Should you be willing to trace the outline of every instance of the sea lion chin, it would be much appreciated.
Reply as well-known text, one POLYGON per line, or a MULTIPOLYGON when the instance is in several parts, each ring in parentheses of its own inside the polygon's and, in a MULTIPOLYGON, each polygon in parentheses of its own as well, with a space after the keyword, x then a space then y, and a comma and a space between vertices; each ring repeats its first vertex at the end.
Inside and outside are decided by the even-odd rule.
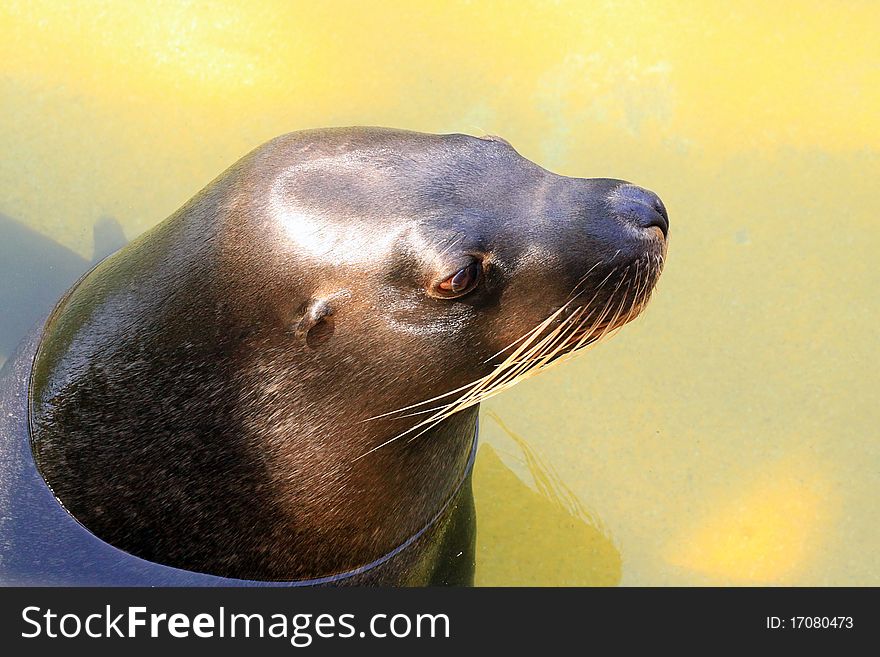
POLYGON ((69 513, 102 540, 137 557, 186 570, 248 580, 297 581, 355 573, 343 583, 400 584, 463 584, 472 581, 474 522, 469 476, 479 401, 566 358, 632 320, 646 304, 663 266, 670 223, 657 195, 620 180, 560 177, 525 159, 504 140, 373 128, 346 128, 297 132, 276 138, 241 159, 165 221, 95 267, 65 295, 45 324, 30 377, 29 397, 33 453, 41 474, 69 513))

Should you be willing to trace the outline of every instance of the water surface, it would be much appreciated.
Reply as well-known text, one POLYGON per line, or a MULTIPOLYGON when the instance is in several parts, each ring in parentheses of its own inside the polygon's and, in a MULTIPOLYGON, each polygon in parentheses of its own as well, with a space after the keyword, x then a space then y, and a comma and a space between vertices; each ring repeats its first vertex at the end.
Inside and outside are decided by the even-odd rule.
MULTIPOLYGON (((242 154, 276 134, 301 128, 354 124, 387 125, 426 131, 502 134, 525 156, 562 174, 628 179, 659 192, 672 215, 669 260, 658 291, 645 316, 596 349, 485 404, 476 480, 479 521, 478 584, 880 584, 877 283, 880 78, 879 6, 871 2, 435 3, 254 3, 227 1, 192 4, 167 1, 150 3, 5 2, 0 10, 0 249, 0 351, 4 359, 26 319, 59 293, 95 256, 94 224, 111 221, 130 239, 162 220, 242 154)), ((120 236, 113 229, 98 240, 98 254, 120 236)))

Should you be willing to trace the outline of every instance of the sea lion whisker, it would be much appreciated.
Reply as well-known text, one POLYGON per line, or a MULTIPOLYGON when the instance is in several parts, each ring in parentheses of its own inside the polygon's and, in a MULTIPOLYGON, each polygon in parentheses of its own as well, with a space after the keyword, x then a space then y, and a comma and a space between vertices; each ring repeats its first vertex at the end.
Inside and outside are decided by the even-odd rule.
POLYGON ((426 400, 403 407, 361 420, 360 422, 366 422, 387 417, 405 411, 424 405, 455 394, 478 384, 481 379, 477 379, 464 385, 426 400))
POLYGON ((558 353, 568 343, 570 336, 576 333, 580 324, 579 320, 585 312, 585 308, 581 308, 568 317, 549 335, 521 357, 508 378, 512 380, 520 377, 526 370, 535 366, 550 354, 558 353))
MULTIPOLYGON (((599 318, 594 322, 593 327, 597 327, 602 325, 612 306, 615 296, 626 277, 630 267, 627 267, 608 299, 599 318)), ((607 330, 607 327, 613 324, 610 322, 605 325, 605 329, 594 339, 590 339, 590 344, 595 343, 600 341, 607 330)), ((575 347, 573 351, 579 349, 583 346, 587 339, 592 338, 588 332, 575 347)))
MULTIPOLYGON (((362 420, 364 422, 385 417, 418 407, 479 385, 488 377, 493 376, 497 373, 497 369, 495 373, 491 373, 453 390, 441 394, 426 400, 362 420)), ((557 316, 565 309, 566 305, 564 305, 540 324, 521 337, 518 341, 526 340, 521 349, 527 346, 529 341, 533 339, 557 316)), ((497 366, 500 368, 505 365, 506 360, 497 366)), ((513 358, 514 354, 507 358, 513 358)), ((519 349, 514 353, 519 353, 519 349)))
MULTIPOLYGON (((572 351, 572 352, 582 347, 586 343, 591 342, 590 337, 595 327, 599 326, 606 315, 615 294, 623 279, 621 279, 615 289, 610 296, 601 314, 596 318, 585 332, 585 337, 580 340, 572 351)), ((583 307, 584 315, 584 321, 575 329, 574 333, 576 333, 588 324, 591 312, 586 311, 599 294, 600 290, 598 288, 590 302, 583 307)), ((551 360, 552 354, 550 358, 542 359, 538 366, 541 371, 545 370, 547 366, 545 362, 551 360)), ((614 269, 605 278, 602 282, 603 284, 619 269, 614 269)))
MULTIPOLYGON (((517 344, 529 337, 534 335, 537 330, 539 330, 541 325, 538 325, 530 330, 510 344, 497 352, 483 361, 483 364, 487 363, 517 344)), ((557 315, 576 300, 572 298, 566 300, 566 302, 555 312, 553 316, 557 315)))
POLYGON ((656 267, 657 263, 656 258, 650 254, 646 254, 645 259, 645 274, 640 289, 637 294, 630 314, 628 317, 627 322, 638 316, 648 303, 654 286, 652 284, 656 279, 659 273, 656 267))
MULTIPOLYGON (((597 284, 594 295, 590 302, 584 306, 590 306, 606 283, 619 269, 616 267, 611 269, 605 277, 597 284)), ((580 293, 574 297, 571 297, 573 301, 580 293)))
MULTIPOLYGON (((569 295, 570 296, 575 293, 578 287, 584 283, 592 271, 599 264, 598 262, 596 266, 595 264, 575 285, 569 295)), ((621 253, 621 249, 617 249, 613 256, 609 259, 612 261, 621 253)), ((611 273, 617 269, 613 268, 610 273, 611 273)))
POLYGON ((539 367, 545 362, 551 359, 562 351, 569 343, 571 336, 576 335, 582 324, 579 320, 586 310, 582 308, 576 313, 567 319, 567 324, 561 326, 553 341, 550 342, 540 350, 535 350, 524 363, 526 369, 533 367, 539 367))
MULTIPOLYGON (((562 327, 571 319, 567 317, 563 324, 537 343, 532 345, 524 344, 513 354, 509 357, 493 372, 480 379, 464 394, 456 400, 446 405, 437 408, 437 413, 406 431, 398 435, 395 439, 402 437, 427 424, 428 427, 411 436, 408 442, 414 440, 437 423, 453 414, 465 409, 493 396, 515 384, 521 376, 521 371, 530 366, 528 362, 524 366, 520 366, 517 359, 519 352, 523 351, 527 354, 532 354, 541 349, 543 344, 556 338, 562 327)), ((561 308, 532 330, 530 342, 536 337, 540 335, 547 326, 565 308, 561 308)))
MULTIPOLYGON (((484 387, 501 373, 504 368, 498 368, 481 378, 458 389, 467 391, 460 398, 442 407, 439 412, 364 453, 352 460, 356 461, 397 440, 413 432, 426 425, 430 425, 425 430, 421 431, 411 438, 411 440, 428 430, 438 422, 453 414, 478 402, 483 397, 473 394, 475 390, 479 390, 484 387)), ((530 344, 566 307, 563 306, 552 314, 531 331, 529 339, 516 350, 505 362, 512 360, 523 350, 528 348, 530 344)), ((384 415, 390 415, 428 403, 423 401, 417 404, 411 405, 405 409, 398 409, 384 415)), ((446 393, 436 398, 445 397, 453 393, 446 393)))
POLYGON ((486 399, 499 393, 534 375, 543 366, 545 362, 551 359, 565 347, 569 336, 577 332, 580 325, 576 324, 577 319, 583 309, 570 317, 570 326, 559 327, 559 332, 552 337, 557 344, 530 350, 518 367, 508 374, 505 379, 481 394, 479 401, 486 399))
POLYGON ((556 329, 543 340, 537 344, 517 361, 516 364, 527 363, 532 362, 535 356, 550 349, 555 349, 557 345, 564 344, 567 338, 568 330, 574 328, 576 331, 576 324, 584 309, 582 308, 563 320, 556 329))
POLYGON ((596 341, 597 342, 601 341, 608 335, 622 326, 618 321, 625 305, 626 305, 628 295, 631 283, 628 283, 626 293, 622 296, 612 319, 608 322, 596 341))
MULTIPOLYGON (((647 260, 643 271, 641 259, 636 262, 636 274, 633 280, 632 288, 634 288, 632 299, 624 320, 621 325, 628 323, 638 314, 641 302, 641 297, 644 286, 648 279, 647 260)), ((625 298, 629 298, 629 290, 628 288, 625 298)))
POLYGON ((575 292, 580 285, 584 283, 592 271, 596 269, 599 265, 604 263, 604 260, 599 260, 589 269, 573 287, 567 298, 571 298, 573 294, 576 296, 580 294, 580 293, 575 294, 575 292))
MULTIPOLYGON (((576 313, 571 316, 572 323, 576 322, 579 317, 584 316, 584 320, 580 325, 576 326, 570 333, 571 334, 577 333, 588 320, 589 308, 595 300, 599 293, 599 290, 597 290, 590 302, 579 309, 576 313)), ((533 359, 532 362, 534 361, 535 352, 529 352, 528 357, 533 359)), ((603 282, 607 281, 609 277, 614 272, 610 272, 603 282)), ((560 342, 560 347, 564 346, 565 342, 564 340, 560 342)))

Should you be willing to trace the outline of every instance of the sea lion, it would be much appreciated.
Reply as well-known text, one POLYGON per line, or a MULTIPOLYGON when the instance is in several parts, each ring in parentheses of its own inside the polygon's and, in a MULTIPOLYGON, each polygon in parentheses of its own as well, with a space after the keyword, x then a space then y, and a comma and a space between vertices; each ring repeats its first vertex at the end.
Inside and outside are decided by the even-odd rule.
POLYGON ((172 216, 95 267, 67 292, 32 343, 33 368, 19 366, 13 379, 29 378, 30 437, 38 470, 69 513, 103 541, 141 559, 192 572, 242 580, 393 584, 467 584, 473 577, 473 511, 469 476, 479 402, 593 342, 635 317, 646 303, 663 266, 668 234, 668 215, 657 195, 620 180, 559 177, 522 157, 505 140, 374 128, 344 128, 291 133, 270 141, 235 163, 172 216))

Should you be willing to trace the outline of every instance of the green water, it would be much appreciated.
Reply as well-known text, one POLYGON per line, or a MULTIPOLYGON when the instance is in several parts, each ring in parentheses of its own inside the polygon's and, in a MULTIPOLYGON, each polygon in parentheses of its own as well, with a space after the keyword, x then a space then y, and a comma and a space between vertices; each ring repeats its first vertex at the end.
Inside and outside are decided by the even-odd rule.
POLYGON ((7 356, 25 315, 51 300, 93 256, 93 225, 104 219, 97 250, 133 238, 171 213, 224 168, 261 142, 285 131, 327 125, 378 124, 428 131, 501 134, 531 160, 566 175, 625 178, 659 192, 670 211, 671 233, 668 263, 651 307, 612 341, 485 403, 475 481, 478 515, 478 584, 718 584, 879 585, 880 567, 877 328, 876 206, 880 176, 880 48, 873 27, 880 23, 877 3, 639 3, 526 2, 518 3, 270 3, 218 2, 208 5, 183 4, 7 2, 0 9, 0 254, 0 350, 7 356))

